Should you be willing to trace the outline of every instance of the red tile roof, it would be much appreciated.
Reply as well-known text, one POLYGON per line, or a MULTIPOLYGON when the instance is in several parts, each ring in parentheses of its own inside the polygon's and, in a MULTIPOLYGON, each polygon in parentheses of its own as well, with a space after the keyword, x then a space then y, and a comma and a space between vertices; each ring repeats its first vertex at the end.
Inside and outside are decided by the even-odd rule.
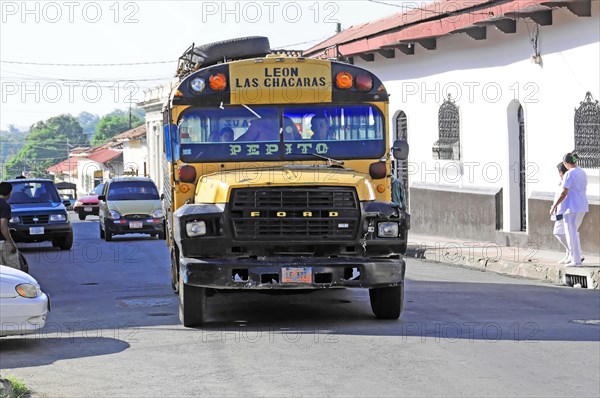
POLYGON ((94 150, 89 156, 88 154, 87 159, 100 163, 106 163, 112 160, 122 154, 122 152, 116 151, 106 148, 99 147, 101 148, 94 150))
POLYGON ((351 27, 337 34, 305 51, 303 56, 326 58, 334 57, 338 54, 345 56, 371 52, 401 43, 410 43, 420 39, 435 38, 453 33, 459 33, 462 29, 476 27, 500 19, 514 18, 514 14, 548 10, 552 7, 564 6, 567 1, 529 0, 471 0, 460 2, 453 0, 442 0, 429 4, 421 9, 414 9, 417 3, 410 3, 405 7, 412 10, 404 13, 399 13, 374 21, 351 27))
POLYGON ((125 140, 136 139, 140 138, 146 135, 146 125, 145 123, 133 129, 126 131, 115 136, 111 138, 111 141, 116 141, 116 142, 125 140))
POLYGON ((61 162, 47 168, 46 170, 50 173, 62 173, 72 171, 77 171, 78 161, 78 159, 74 157, 71 157, 69 163, 69 159, 67 159, 61 162))

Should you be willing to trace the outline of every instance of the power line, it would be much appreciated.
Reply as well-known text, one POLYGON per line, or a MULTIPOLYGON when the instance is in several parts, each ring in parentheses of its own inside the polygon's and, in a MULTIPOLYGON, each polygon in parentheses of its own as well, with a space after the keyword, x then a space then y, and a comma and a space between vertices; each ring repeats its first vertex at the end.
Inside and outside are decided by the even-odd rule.
POLYGON ((73 63, 45 63, 37 62, 15 61, 0 61, 0 63, 12 64, 27 65, 50 66, 56 66, 79 67, 93 67, 116 66, 129 66, 144 65, 159 64, 176 63, 179 61, 176 60, 172 61, 161 61, 143 62, 121 63, 97 63, 93 64, 73 63))
POLYGON ((39 82, 43 81, 48 82, 68 82, 91 83, 124 83, 143 82, 166 81, 173 78, 171 77, 159 77, 155 78, 135 79, 117 79, 113 80, 109 79, 84 79, 54 78, 38 77, 40 78, 30 77, 4 76, 0 76, 0 80, 16 80, 26 82, 39 82))

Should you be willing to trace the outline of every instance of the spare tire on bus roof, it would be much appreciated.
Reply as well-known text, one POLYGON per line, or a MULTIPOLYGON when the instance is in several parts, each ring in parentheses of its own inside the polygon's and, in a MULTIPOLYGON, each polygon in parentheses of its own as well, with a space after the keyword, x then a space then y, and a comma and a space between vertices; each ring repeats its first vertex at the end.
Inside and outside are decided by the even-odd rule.
POLYGON ((213 65, 226 59, 237 59, 259 57, 263 57, 271 52, 268 38, 260 36, 251 36, 221 41, 202 45, 194 47, 194 53, 193 62, 199 63, 203 66, 213 65))

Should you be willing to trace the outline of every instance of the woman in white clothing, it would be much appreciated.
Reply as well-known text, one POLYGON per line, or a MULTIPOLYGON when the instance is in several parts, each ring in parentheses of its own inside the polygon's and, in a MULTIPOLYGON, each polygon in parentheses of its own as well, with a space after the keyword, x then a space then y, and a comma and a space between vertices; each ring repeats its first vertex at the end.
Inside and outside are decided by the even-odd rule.
POLYGON ((556 213, 558 206, 562 204, 561 209, 563 213, 563 219, 568 246, 571 256, 570 260, 565 266, 581 266, 583 257, 581 247, 578 230, 583 220, 585 213, 589 211, 589 207, 586 194, 587 184, 587 177, 584 171, 576 165, 578 158, 575 153, 567 153, 563 158, 563 163, 568 170, 563 179, 562 186, 563 190, 558 198, 552 206, 550 210, 550 214, 556 213))
MULTIPOLYGON (((566 236, 564 223, 562 218, 564 213, 562 203, 557 206, 556 212, 553 218, 555 221, 554 223, 553 234, 565 249, 566 253, 564 258, 557 263, 561 264, 565 264, 569 262, 571 257, 570 254, 569 247, 566 236)), ((559 184, 560 190, 556 192, 553 203, 557 201, 561 194, 563 190, 562 185, 564 174, 568 171, 562 162, 557 165, 558 172, 560 177, 560 182, 559 184)))

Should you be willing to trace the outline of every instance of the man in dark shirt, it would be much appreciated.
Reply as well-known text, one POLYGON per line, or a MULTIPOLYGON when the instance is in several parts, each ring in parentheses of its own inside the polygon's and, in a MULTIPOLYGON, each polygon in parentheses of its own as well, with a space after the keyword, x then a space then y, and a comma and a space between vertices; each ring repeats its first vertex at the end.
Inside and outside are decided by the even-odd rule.
POLYGON ((14 242, 10 234, 9 223, 11 216, 11 208, 9 203, 7 202, 12 192, 12 184, 5 182, 1 182, 0 185, 0 264, 18 269, 21 269, 20 255, 14 242))

